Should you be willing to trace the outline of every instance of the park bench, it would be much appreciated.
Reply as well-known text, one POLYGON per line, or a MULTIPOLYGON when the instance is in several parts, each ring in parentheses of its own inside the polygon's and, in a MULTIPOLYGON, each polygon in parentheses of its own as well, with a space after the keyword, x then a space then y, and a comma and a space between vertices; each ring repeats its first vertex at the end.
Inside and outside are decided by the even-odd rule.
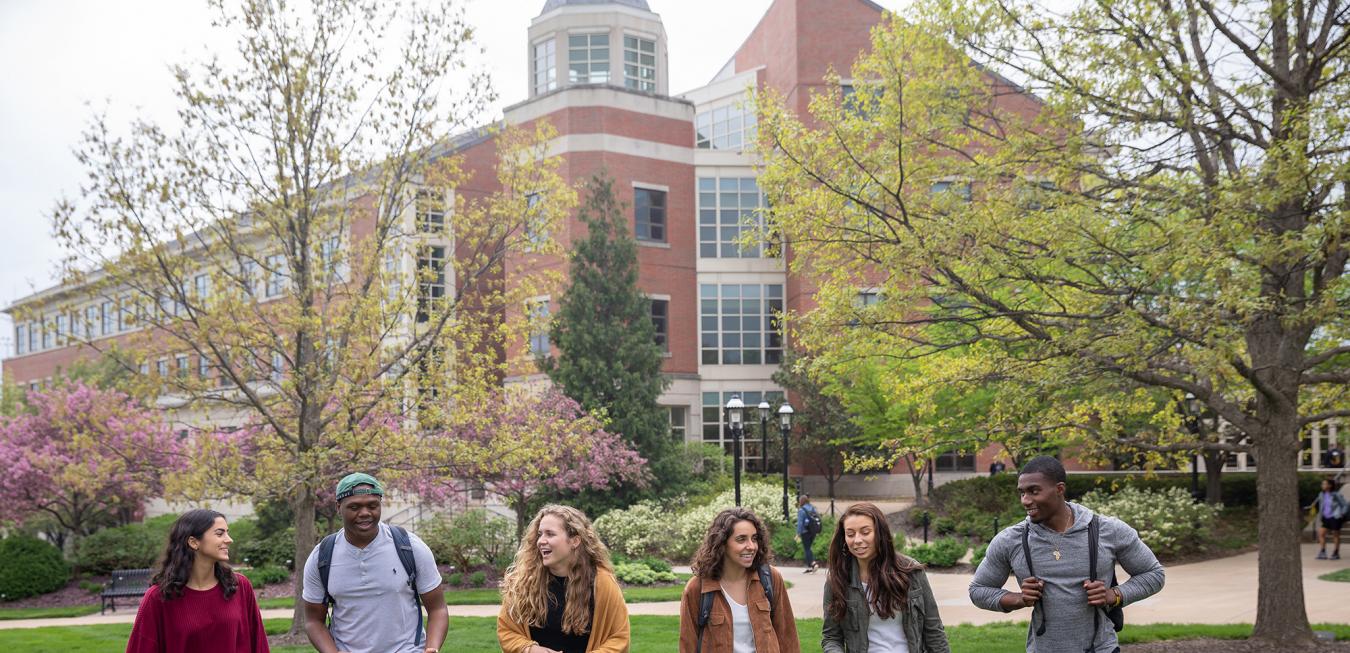
POLYGON ((115 612, 116 608, 115 602, 116 598, 142 597, 148 589, 152 570, 148 569, 126 569, 112 571, 110 579, 100 594, 101 600, 101 614, 103 614, 110 605, 115 612))

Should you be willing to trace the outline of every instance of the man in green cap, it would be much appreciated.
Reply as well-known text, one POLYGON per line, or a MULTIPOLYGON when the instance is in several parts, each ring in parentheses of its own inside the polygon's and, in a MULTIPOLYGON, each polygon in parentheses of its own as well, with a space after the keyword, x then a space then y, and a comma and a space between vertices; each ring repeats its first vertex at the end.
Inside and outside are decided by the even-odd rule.
POLYGON ((442 581, 432 553, 422 540, 404 529, 379 522, 384 489, 378 480, 365 473, 352 473, 339 480, 336 490, 343 530, 325 537, 305 563, 303 599, 306 604, 306 633, 312 645, 321 653, 438 653, 448 631, 448 613, 440 587, 442 581), (427 613, 426 629, 422 628, 422 605, 427 613), (325 622, 331 605, 331 621, 325 622))

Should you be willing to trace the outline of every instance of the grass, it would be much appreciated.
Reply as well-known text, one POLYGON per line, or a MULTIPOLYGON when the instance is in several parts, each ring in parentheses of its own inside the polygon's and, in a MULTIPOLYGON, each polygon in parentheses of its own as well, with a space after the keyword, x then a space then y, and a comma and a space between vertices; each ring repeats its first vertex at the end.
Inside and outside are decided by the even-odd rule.
MULTIPOLYGON (((124 652, 130 624, 0 630, 0 649, 38 653, 62 651, 72 653, 119 653, 124 652)), ((946 629, 953 651, 959 653, 1022 653, 1025 649, 1026 624, 998 623, 984 626, 957 625, 946 629)), ((1196 638, 1241 639, 1250 635, 1251 625, 1152 624, 1128 626, 1121 634, 1121 642, 1125 644, 1196 638)), ((676 649, 678 638, 678 617, 635 616, 631 618, 633 636, 631 653, 665 653, 676 649)), ((498 651, 495 633, 495 618, 452 617, 450 633, 457 651, 498 651)), ((799 619, 797 623, 803 653, 819 653, 820 619, 799 619)), ((1350 639, 1350 624, 1316 624, 1313 629, 1336 632, 1338 640, 1350 639)), ((289 625, 288 619, 265 620, 265 626, 270 635, 285 632, 289 625)), ((274 648, 277 653, 296 653, 312 651, 308 646, 274 648)))
POLYGON ((1319 576, 1319 580, 1338 582, 1350 582, 1350 568, 1346 568, 1319 576))
POLYGON ((6 620, 76 617, 99 613, 100 609, 100 604, 88 604, 90 605, 68 606, 41 608, 0 608, 0 621, 6 620))
MULTIPOLYGON (((690 576, 689 574, 678 574, 679 584, 650 587, 628 587, 623 589, 623 596, 627 603, 678 601, 681 597, 684 586, 690 576)), ((445 594, 447 605, 496 605, 500 603, 500 591, 496 588, 466 588, 447 590, 445 594)), ((294 607, 291 597, 278 597, 259 601, 260 608, 266 609, 294 607)))

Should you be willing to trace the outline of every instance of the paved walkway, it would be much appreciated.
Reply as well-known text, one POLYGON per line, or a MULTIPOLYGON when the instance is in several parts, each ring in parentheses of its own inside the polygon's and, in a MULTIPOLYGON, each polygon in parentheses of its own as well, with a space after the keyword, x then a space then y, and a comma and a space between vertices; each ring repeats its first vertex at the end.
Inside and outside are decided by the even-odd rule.
MULTIPOLYGON (((1166 587, 1160 594, 1127 607, 1128 623, 1251 623, 1255 620, 1256 596, 1257 552, 1237 556, 1168 568, 1166 587)), ((1350 558, 1337 561, 1315 561, 1316 544, 1303 544, 1303 583, 1308 616, 1313 623, 1350 623, 1350 584, 1318 580, 1318 576, 1340 569, 1350 568, 1350 558)), ((1025 621, 1031 613, 1026 610, 1005 614, 978 609, 969 602, 967 591, 971 574, 929 573, 930 578, 945 624, 982 624, 1004 621, 1025 621)), ((789 592, 795 615, 802 618, 821 617, 825 573, 805 574, 800 567, 782 569, 786 579, 794 584, 789 592)), ((0 621, 0 629, 128 623, 134 619, 134 611, 122 611, 115 614, 65 618, 0 621)), ((679 602, 629 604, 630 613, 636 615, 679 615, 679 602)), ((498 605, 450 606, 451 617, 496 617, 498 605)), ((289 609, 263 610, 263 618, 289 618, 293 612, 289 609)), ((1011 578, 1005 587, 1016 589, 1011 578)))

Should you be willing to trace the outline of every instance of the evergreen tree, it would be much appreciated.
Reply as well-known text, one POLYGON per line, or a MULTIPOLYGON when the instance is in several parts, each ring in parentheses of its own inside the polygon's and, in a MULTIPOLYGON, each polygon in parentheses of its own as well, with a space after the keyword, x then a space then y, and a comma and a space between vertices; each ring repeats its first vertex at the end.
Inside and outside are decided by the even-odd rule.
MULTIPOLYGON (((578 214, 589 230, 586 238, 572 243, 570 286, 564 293, 550 331, 551 342, 559 349, 559 357, 541 360, 541 367, 566 395, 580 403, 588 413, 608 416, 610 431, 621 433, 649 462, 654 482, 651 487, 658 494, 673 487, 679 472, 675 444, 671 439, 668 414, 656 402, 669 383, 661 373, 662 351, 656 340, 650 301, 638 288, 637 244, 627 224, 625 206, 615 197, 612 178, 601 172, 589 180, 587 197, 578 214)), ((638 497, 629 492, 623 504, 638 497)))

